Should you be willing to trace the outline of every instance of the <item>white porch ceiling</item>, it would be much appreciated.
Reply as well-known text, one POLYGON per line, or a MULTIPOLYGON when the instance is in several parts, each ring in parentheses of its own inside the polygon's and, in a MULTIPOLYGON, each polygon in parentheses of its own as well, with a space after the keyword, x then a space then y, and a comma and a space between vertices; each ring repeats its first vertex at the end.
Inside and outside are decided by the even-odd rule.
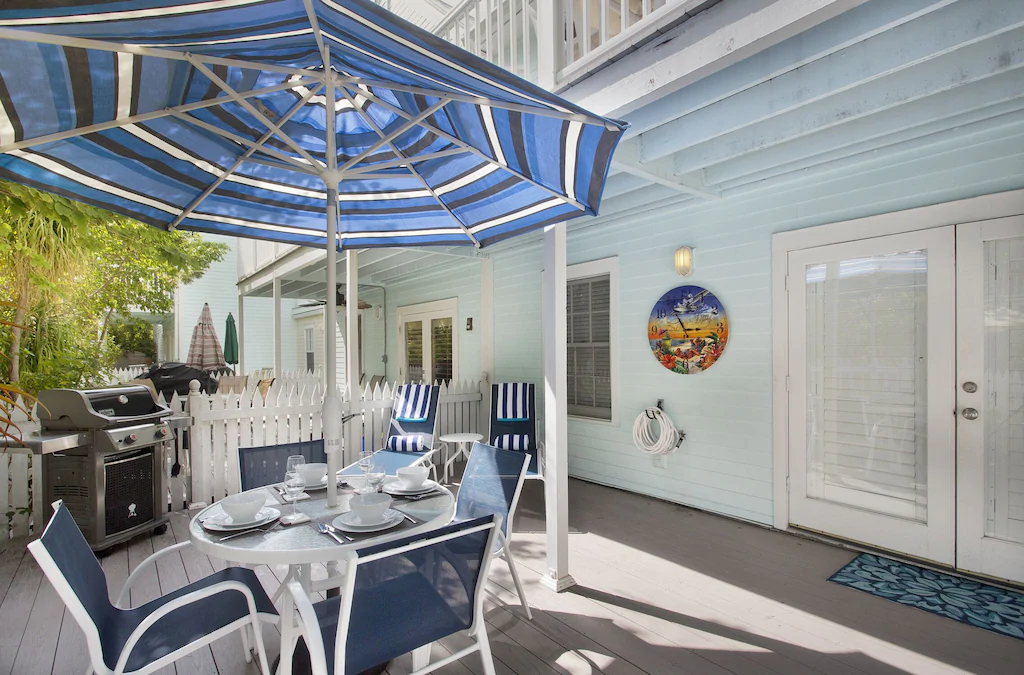
MULTIPOLYGON (((955 162, 957 149, 969 150, 986 133, 1024 139, 1024 3, 1013 0, 871 0, 735 63, 625 115, 632 125, 631 137, 621 143, 606 189, 599 220, 675 203, 713 201, 780 187, 813 173, 850 172, 867 163, 931 153, 955 162)), ((722 12, 748 0, 725 0, 704 13, 722 12)), ((622 60, 645 58, 643 50, 622 60)), ((665 42, 652 49, 669 49, 665 42)))
MULTIPOLYGON (((384 286, 409 279, 428 279, 436 273, 447 272, 454 268, 477 268, 480 260, 486 257, 470 247, 437 248, 427 247, 410 249, 396 248, 365 249, 359 252, 358 260, 360 285, 384 286)), ((326 299, 326 257, 321 249, 297 249, 293 255, 309 257, 302 263, 280 273, 282 297, 312 300, 326 299)), ((241 290, 246 297, 273 297, 273 269, 263 276, 256 274, 241 290)), ((347 266, 346 257, 340 254, 337 265, 337 278, 343 287, 347 266)))

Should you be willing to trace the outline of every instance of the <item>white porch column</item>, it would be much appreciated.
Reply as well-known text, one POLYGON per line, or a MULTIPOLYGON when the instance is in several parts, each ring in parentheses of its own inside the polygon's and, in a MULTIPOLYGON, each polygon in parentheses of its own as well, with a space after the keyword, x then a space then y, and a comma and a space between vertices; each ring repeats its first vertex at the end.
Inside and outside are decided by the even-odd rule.
POLYGON ((282 313, 281 280, 278 276, 273 279, 273 316, 274 364, 274 376, 279 378, 283 376, 283 370, 282 366, 283 362, 282 327, 283 320, 282 313))
POLYGON ((494 315, 493 292, 493 260, 489 258, 481 259, 480 275, 481 293, 481 309, 478 328, 480 332, 481 352, 481 366, 482 374, 486 384, 483 388, 482 395, 479 432, 484 433, 486 443, 492 439, 490 428, 484 428, 489 422, 490 399, 491 389, 490 384, 496 381, 494 357, 494 315))
POLYGON ((244 302, 245 296, 240 293, 238 297, 237 318, 237 331, 239 358, 238 369, 238 375, 246 375, 245 364, 245 347, 244 302))
POLYGON ((163 360, 164 347, 163 342, 164 338, 163 323, 157 322, 152 324, 153 328, 154 340, 155 348, 156 352, 155 357, 156 363, 160 364, 163 360))
MULTIPOLYGON (((346 376, 351 412, 358 412, 357 402, 361 400, 360 377, 359 329, 358 254, 357 250, 347 249, 346 254, 346 280, 345 289, 346 311, 346 376)), ((359 416, 350 420, 347 427, 346 440, 347 455, 345 464, 355 461, 359 454, 362 435, 361 423, 363 419, 359 416)))
POLYGON ((544 367, 545 453, 544 475, 546 517, 547 571, 541 582, 558 593, 576 584, 568 570, 568 486, 567 463, 567 318, 566 225, 561 223, 544 228, 544 243, 543 304, 542 308, 544 367))

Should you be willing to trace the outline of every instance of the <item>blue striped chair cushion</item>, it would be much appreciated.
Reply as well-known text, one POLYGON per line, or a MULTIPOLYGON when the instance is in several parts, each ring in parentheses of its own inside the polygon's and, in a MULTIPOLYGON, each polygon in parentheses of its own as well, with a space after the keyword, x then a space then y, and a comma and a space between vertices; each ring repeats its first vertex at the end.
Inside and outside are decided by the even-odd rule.
POLYGON ((502 383, 498 385, 496 411, 497 421, 523 421, 529 418, 528 401, 528 383, 502 383))
POLYGON ((425 435, 410 435, 408 436, 391 436, 388 440, 386 446, 388 450, 403 452, 422 452, 429 449, 425 435))
POLYGON ((422 422, 427 420, 431 393, 431 385, 401 385, 396 395, 394 406, 394 419, 401 422, 422 422))
POLYGON ((493 446, 504 450, 527 451, 530 449, 530 441, 529 436, 518 434, 506 434, 494 438, 493 446))

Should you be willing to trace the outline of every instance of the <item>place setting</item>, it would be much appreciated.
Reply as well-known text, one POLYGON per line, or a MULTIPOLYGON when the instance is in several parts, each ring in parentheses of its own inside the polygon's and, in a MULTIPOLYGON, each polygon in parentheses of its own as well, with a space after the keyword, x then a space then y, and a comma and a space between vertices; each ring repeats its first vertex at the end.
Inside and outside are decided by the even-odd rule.
POLYGON ((228 496, 218 502, 219 512, 213 507, 214 512, 199 519, 199 524, 207 531, 226 534, 221 541, 259 530, 263 532, 266 525, 276 526, 281 516, 281 510, 270 506, 265 506, 266 500, 262 494, 248 492, 228 496))
POLYGON ((382 487, 383 492, 397 499, 408 501, 414 501, 431 496, 438 492, 440 486, 436 481, 428 479, 429 469, 424 466, 411 466, 397 469, 395 477, 386 477, 382 487))

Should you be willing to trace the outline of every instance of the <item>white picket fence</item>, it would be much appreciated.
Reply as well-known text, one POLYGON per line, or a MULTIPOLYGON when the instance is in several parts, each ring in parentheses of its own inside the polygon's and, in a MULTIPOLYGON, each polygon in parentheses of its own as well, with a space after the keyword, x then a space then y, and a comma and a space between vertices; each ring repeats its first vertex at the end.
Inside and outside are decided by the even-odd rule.
MULTIPOLYGON (((238 448, 278 444, 323 438, 322 417, 323 390, 318 381, 309 388, 300 384, 275 382, 265 399, 248 388, 240 394, 215 395, 189 394, 186 411, 193 417, 190 430, 191 504, 208 503, 239 491, 238 448)), ((343 463, 354 462, 361 447, 377 449, 383 444, 390 419, 395 385, 386 383, 373 389, 366 387, 357 402, 342 401, 343 412, 358 414, 346 425, 360 425, 359 447, 343 448, 343 463)), ((478 431, 487 424, 486 413, 481 410, 488 383, 465 383, 441 384, 435 436, 448 433, 478 431)))
MULTIPOLYGON (((252 388, 260 380, 274 378, 277 385, 311 389, 315 384, 323 385, 323 370, 322 366, 313 371, 298 369, 284 370, 279 377, 276 377, 272 369, 262 369, 254 370, 248 373, 248 383, 252 388)), ((115 368, 104 375, 105 384, 111 385, 122 384, 126 382, 140 378, 149 368, 149 366, 131 366, 122 368, 115 368)), ((215 374, 212 379, 219 380, 220 376, 215 374)))

